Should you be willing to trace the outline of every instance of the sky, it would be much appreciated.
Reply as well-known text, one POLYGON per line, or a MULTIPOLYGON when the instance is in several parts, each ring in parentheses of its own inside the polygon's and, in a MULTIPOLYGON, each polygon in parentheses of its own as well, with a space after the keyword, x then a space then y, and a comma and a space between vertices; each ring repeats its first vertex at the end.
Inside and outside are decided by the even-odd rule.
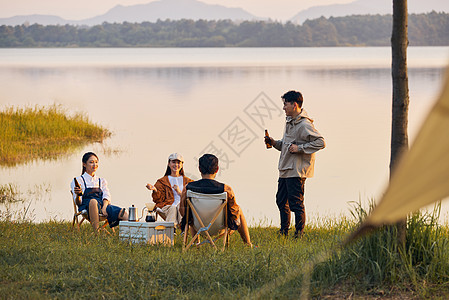
MULTIPOLYGON (((55 15, 68 20, 79 20, 92 17, 103 14, 116 5, 128 6, 138 4, 145 4, 157 0, 57 0, 0 0, 0 18, 5 18, 20 15, 38 14, 51 15, 55 15)), ((217 4, 229 7, 239 7, 258 17, 269 17, 276 20, 284 20, 290 18, 300 11, 308 8, 312 6, 334 4, 340 4, 353 2, 355 0, 255 0, 199 0, 202 2, 210 4, 217 4)))

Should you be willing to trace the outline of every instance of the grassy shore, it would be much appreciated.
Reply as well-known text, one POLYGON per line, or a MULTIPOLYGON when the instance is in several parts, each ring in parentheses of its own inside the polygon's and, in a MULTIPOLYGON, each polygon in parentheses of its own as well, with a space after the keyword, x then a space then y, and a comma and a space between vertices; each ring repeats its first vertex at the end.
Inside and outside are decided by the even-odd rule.
POLYGON ((0 166, 12 166, 37 159, 54 159, 62 155, 68 154, 74 149, 90 142, 100 142, 111 134, 108 130, 100 126, 90 123, 86 116, 82 114, 76 114, 70 117, 60 106, 54 105, 49 107, 19 108, 9 107, 0 112, 0 166))
MULTIPOLYGON (((231 235, 230 247, 224 253, 205 246, 182 253, 182 235, 177 235, 174 247, 134 244, 119 240, 118 234, 93 236, 91 226, 84 223, 80 232, 71 230, 70 223, 53 221, 37 224, 29 221, 28 206, 22 211, 0 211, 0 299, 91 299, 96 298, 119 299, 127 298, 138 299, 297 299, 302 296, 306 298, 357 299, 376 299, 380 298, 401 299, 449 299, 449 226, 438 225, 439 205, 433 213, 415 214, 408 219, 406 245, 398 247, 394 228, 382 228, 344 248, 340 247, 342 240, 368 215, 359 203, 353 210, 354 219, 323 219, 320 224, 306 226, 305 234, 301 240, 277 237, 277 228, 257 226, 250 228, 251 240, 259 247, 252 249, 243 245, 238 234, 231 235)), ((84 116, 78 115, 69 118, 57 105, 49 108, 8 109, 0 113, 0 165, 10 166, 39 158, 56 158, 87 142, 100 141, 110 134, 106 129, 90 124, 84 116)), ((14 184, 0 185, 0 206, 22 202, 25 197, 14 184)), ((38 191, 47 187, 37 186, 38 191)))
POLYGON ((391 298, 444 298, 448 297, 449 259, 448 227, 438 226, 432 216, 415 215, 409 220, 407 246, 400 252, 394 244, 395 234, 393 230, 380 230, 343 249, 339 248, 340 242, 355 224, 344 219, 337 222, 330 220, 316 226, 307 226, 304 237, 300 240, 279 238, 274 227, 251 227, 250 231, 253 242, 260 247, 254 249, 244 246, 236 232, 231 237, 230 246, 224 253, 205 246, 182 253, 181 236, 177 234, 174 247, 131 244, 119 240, 118 234, 110 236, 104 234, 94 237, 90 225, 83 225, 80 232, 71 231, 69 222, 51 222, 36 224, 25 222, 19 223, 0 221, 0 299, 90 299, 97 298, 118 299, 122 298, 137 299, 298 299, 301 294, 311 298, 335 298, 376 299, 384 297, 391 298))

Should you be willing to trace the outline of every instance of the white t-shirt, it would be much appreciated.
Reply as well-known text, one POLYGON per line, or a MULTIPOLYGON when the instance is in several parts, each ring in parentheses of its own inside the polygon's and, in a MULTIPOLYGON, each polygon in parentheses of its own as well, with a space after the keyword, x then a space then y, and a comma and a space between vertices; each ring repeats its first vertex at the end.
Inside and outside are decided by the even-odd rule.
MULTIPOLYGON (((100 178, 101 180, 101 189, 103 193, 103 199, 107 199, 107 200, 111 201, 111 197, 106 179, 102 178, 97 177, 99 176, 94 175, 94 177, 85 172, 80 176, 76 177, 76 179, 80 186, 83 192, 87 188, 93 188, 100 187, 100 178), (86 186, 84 186, 84 181, 86 182, 86 186)), ((74 201, 76 197, 74 190, 75 184, 73 179, 72 178, 71 185, 72 194, 74 201)))
POLYGON ((183 191, 183 176, 175 177, 169 175, 168 178, 173 191, 174 197, 174 203, 171 205, 176 206, 180 203, 180 195, 173 188, 174 184, 175 186, 176 184, 181 192, 183 191))

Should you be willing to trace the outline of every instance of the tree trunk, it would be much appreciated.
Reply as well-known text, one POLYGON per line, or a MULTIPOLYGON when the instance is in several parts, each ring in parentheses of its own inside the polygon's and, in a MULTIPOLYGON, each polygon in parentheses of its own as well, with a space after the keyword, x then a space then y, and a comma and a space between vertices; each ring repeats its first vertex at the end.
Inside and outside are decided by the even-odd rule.
MULTIPOLYGON (((392 108, 392 123, 391 146, 390 171, 390 179, 392 175, 401 155, 408 149, 408 135, 407 131, 408 123, 409 92, 408 87, 407 58, 408 32, 407 33, 408 23, 407 0, 393 0, 393 24, 391 41, 392 53, 392 81, 393 85, 392 108)), ((398 237, 400 244, 405 245, 406 223, 406 219, 397 223, 398 237)))

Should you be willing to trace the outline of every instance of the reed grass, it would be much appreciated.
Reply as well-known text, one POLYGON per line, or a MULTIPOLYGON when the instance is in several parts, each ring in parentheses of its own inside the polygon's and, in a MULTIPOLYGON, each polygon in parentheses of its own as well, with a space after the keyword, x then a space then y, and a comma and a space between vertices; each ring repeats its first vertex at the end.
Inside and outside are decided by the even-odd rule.
POLYGON ((18 186, 15 184, 10 183, 8 184, 1 184, 0 187, 0 204, 2 204, 13 203, 22 201, 19 190, 18 186))
MULTIPOLYGON (((312 294, 318 296, 327 294, 342 288, 353 293, 361 293, 375 297, 381 297, 387 295, 394 298, 397 294, 401 298, 447 298, 449 294, 449 243, 448 226, 443 227, 438 222, 441 207, 439 203, 432 212, 418 212, 410 216, 407 221, 406 247, 398 247, 396 227, 386 226, 364 237, 340 251, 333 252, 331 258, 316 266, 312 278, 312 294)), ((360 223, 368 213, 359 203, 354 211, 360 223)))
POLYGON ((111 135, 108 130, 96 124, 92 124, 84 114, 78 113, 70 116, 61 106, 55 105, 47 107, 40 107, 40 106, 21 108, 9 107, 0 112, 0 150, 0 166, 13 166, 38 159, 54 159, 62 155, 66 155, 75 149, 87 143, 96 142, 100 142, 111 135))
POLYGON ((32 202, 44 202, 50 199, 51 195, 51 188, 50 184, 36 184, 33 186, 28 187, 26 191, 21 190, 17 184, 8 183, 10 184, 0 184, 0 221, 22 222, 25 221, 30 222, 35 219, 35 214, 33 209, 30 209, 32 202))

